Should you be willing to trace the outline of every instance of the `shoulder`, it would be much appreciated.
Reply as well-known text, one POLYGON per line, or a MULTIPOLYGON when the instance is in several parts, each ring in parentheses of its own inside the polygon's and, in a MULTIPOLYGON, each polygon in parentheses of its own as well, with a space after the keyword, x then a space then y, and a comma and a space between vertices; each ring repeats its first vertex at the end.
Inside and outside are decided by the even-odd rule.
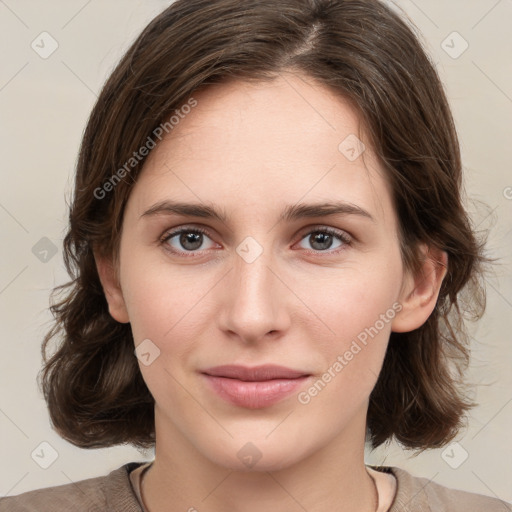
POLYGON ((5 497, 0 499, 0 512, 67 512, 71 511, 82 512, 101 512, 122 510, 124 512, 141 512, 138 502, 130 483, 129 473, 141 464, 133 462, 124 465, 105 476, 87 479, 73 483, 31 491, 14 496, 5 497))
POLYGON ((422 477, 417 477, 399 467, 383 467, 371 466, 376 470, 393 473, 397 480, 397 486, 396 495, 389 512, 508 512, 512 512, 512 505, 499 499, 475 493, 449 488, 422 477))

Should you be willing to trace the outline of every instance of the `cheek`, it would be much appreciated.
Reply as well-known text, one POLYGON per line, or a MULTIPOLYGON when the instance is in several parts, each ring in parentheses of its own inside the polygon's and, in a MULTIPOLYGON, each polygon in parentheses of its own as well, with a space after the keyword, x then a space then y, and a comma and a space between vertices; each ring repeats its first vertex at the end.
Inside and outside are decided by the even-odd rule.
POLYGON ((172 337, 174 331, 182 331, 188 325, 197 323, 197 318, 202 317, 201 308, 205 297, 212 286, 207 269, 200 271, 192 265, 186 267, 174 268, 158 255, 150 258, 132 253, 126 260, 122 272, 123 293, 136 343, 143 338, 152 338, 163 340, 172 337))
MULTIPOLYGON (((387 265, 382 261, 362 266, 345 268, 325 276, 322 280, 316 280, 315 288, 308 295, 308 305, 325 323, 330 329, 333 336, 347 340, 356 337, 360 333, 378 323, 379 330, 383 329, 380 319, 382 315, 392 315, 394 310, 390 311, 398 298, 401 281, 399 264, 387 265)), ((323 332, 328 332, 325 326, 323 332)))
POLYGON ((343 388, 352 392, 365 394, 375 383, 381 368, 391 331, 391 324, 400 307, 397 299, 401 282, 400 278, 401 266, 400 262, 391 264, 384 260, 358 268, 354 267, 341 271, 318 283, 317 291, 308 296, 308 305, 317 315, 320 320, 315 320, 318 333, 315 340, 315 349, 323 354, 326 367, 332 377, 332 388, 343 388))
POLYGON ((327 310, 326 322, 333 331, 329 336, 321 335, 314 341, 315 351, 322 354, 323 368, 310 388, 306 389, 299 401, 304 404, 311 403, 317 411, 330 410, 333 418, 337 421, 344 421, 366 402, 377 381, 385 355, 391 330, 391 322, 396 311, 386 299, 379 300, 373 295, 365 302, 356 302, 343 299, 327 310))
POLYGON ((202 323, 206 321, 204 297, 208 289, 208 284, 204 279, 192 276, 192 271, 174 270, 168 265, 155 262, 151 263, 147 261, 139 266, 135 257, 127 262, 124 269, 125 284, 123 291, 136 346, 148 339, 157 347, 150 346, 151 358, 153 353, 158 354, 147 366, 141 358, 139 365, 144 381, 157 402, 171 409, 176 407, 189 396, 179 384, 183 379, 183 373, 187 371, 187 362, 190 353, 194 351, 202 323), (143 272, 138 272, 139 267, 147 269, 143 272))

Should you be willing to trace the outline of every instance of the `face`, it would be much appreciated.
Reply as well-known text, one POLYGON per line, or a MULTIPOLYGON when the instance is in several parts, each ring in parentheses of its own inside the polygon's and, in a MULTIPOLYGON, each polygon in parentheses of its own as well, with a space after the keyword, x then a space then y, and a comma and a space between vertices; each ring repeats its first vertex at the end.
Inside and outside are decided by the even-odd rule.
POLYGON ((132 191, 125 210, 119 256, 119 283, 111 286, 102 272, 111 314, 120 322, 130 321, 136 346, 141 346, 140 370, 156 403, 157 444, 181 443, 199 456, 226 467, 243 469, 243 453, 260 454, 259 469, 283 468, 325 448, 363 443, 368 399, 380 371, 391 330, 409 330, 422 324, 432 309, 424 300, 415 310, 407 306, 414 283, 405 275, 400 256, 396 219, 389 187, 368 142, 363 138, 357 114, 348 103, 309 78, 283 74, 271 83, 251 84, 240 82, 211 86, 193 95, 198 103, 151 153, 132 191), (214 384, 234 394, 226 379, 207 377, 202 372, 213 367, 226 364, 250 367, 273 364, 296 370, 307 377, 274 385, 290 391, 274 396, 274 388, 245 384, 237 390, 244 400, 236 402, 217 392, 214 384), (176 204, 197 205, 196 209, 176 209, 176 204), (363 154, 355 139, 356 134, 366 146, 363 154))

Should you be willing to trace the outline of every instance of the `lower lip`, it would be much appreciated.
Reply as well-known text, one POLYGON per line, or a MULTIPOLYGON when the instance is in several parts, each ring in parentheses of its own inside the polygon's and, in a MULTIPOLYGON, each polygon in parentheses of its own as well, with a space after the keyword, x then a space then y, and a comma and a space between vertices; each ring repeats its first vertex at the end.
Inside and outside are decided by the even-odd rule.
POLYGON ((251 409, 256 409, 266 407, 278 402, 298 390, 310 376, 306 376, 292 379, 278 379, 263 381, 256 381, 252 382, 239 380, 231 378, 212 376, 203 374, 209 384, 217 394, 229 402, 235 405, 251 409))

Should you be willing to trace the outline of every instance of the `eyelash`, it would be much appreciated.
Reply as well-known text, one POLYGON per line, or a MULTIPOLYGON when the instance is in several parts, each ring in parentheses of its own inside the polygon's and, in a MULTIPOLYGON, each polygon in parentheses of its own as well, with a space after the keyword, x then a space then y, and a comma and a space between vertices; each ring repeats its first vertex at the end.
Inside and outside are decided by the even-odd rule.
MULTIPOLYGON (((343 232, 329 227, 313 227, 301 237, 300 241, 316 233, 328 234, 333 236, 344 244, 336 250, 327 250, 323 251, 319 250, 312 250, 304 249, 310 254, 318 255, 324 253, 331 255, 340 253, 352 244, 352 238, 343 232)), ((199 227, 188 227, 184 226, 172 231, 166 232, 160 239, 160 243, 164 248, 167 251, 175 255, 187 257, 197 257, 197 251, 178 251, 175 249, 170 248, 167 242, 178 235, 185 233, 203 234, 211 238, 209 235, 207 230, 199 227)))

